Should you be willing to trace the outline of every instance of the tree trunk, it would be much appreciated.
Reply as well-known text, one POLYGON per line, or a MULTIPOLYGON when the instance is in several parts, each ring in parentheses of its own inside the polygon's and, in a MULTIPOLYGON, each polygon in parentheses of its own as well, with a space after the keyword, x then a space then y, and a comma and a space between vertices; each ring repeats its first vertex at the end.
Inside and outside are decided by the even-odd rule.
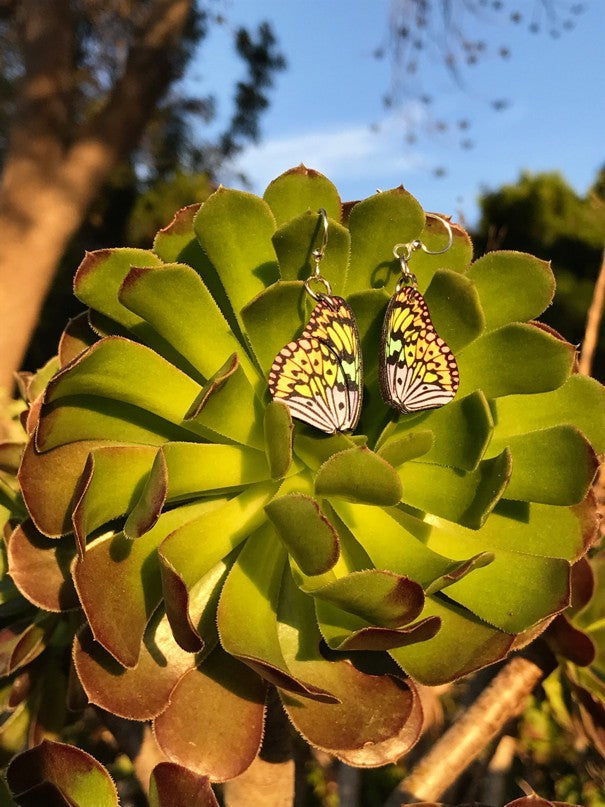
MULTIPOLYGON (((0 188, 0 231, 2 235, 0 254, 0 323, 0 387, 12 390, 14 372, 19 368, 38 318, 41 307, 58 265, 69 241, 82 223, 88 207, 100 189, 100 179, 93 183, 84 165, 81 172, 79 193, 66 191, 60 175, 49 176, 40 166, 32 166, 31 170, 13 171, 18 174, 27 174, 23 181, 0 188)), ((107 160, 105 167, 104 176, 112 169, 107 160)))
POLYGON ((77 80, 71 59, 73 47, 73 20, 69 0, 41 3, 37 0, 19 0, 16 23, 24 69, 0 187, 0 324, 0 387, 12 389, 14 372, 19 368, 44 299, 66 246, 81 224, 92 201, 97 196, 113 167, 135 147, 156 105, 175 76, 172 51, 181 36, 193 0, 154 0, 148 3, 147 14, 134 36, 123 71, 95 116, 77 132, 69 116, 68 98, 77 80))

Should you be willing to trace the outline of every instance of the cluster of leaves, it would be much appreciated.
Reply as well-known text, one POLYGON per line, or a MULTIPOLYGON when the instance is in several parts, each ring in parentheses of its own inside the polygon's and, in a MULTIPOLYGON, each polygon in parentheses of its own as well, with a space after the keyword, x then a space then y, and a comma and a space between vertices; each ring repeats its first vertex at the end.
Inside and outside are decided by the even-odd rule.
MULTIPOLYGON (((558 173, 531 174, 524 171, 517 182, 483 194, 480 199, 481 217, 475 236, 475 244, 479 254, 487 249, 502 248, 523 250, 550 261, 557 281, 557 296, 552 307, 545 312, 544 320, 557 329, 564 329, 567 336, 573 343, 580 343, 584 335, 586 316, 591 300, 605 245, 605 169, 601 169, 586 196, 580 197, 558 173)), ((594 362, 595 374, 602 381, 605 365, 605 338, 602 334, 594 362)))
MULTIPOLYGON (((215 782, 235 777, 251 764, 261 744, 267 687, 275 687, 291 723, 307 741, 354 766, 375 767, 400 758, 417 740, 423 718, 414 682, 439 685, 496 661, 538 635, 570 602, 572 572, 595 538, 595 503, 590 488, 597 465, 595 451, 605 450, 604 391, 596 381, 574 373, 575 349, 549 328, 533 321, 551 301, 555 286, 548 264, 523 253, 494 252, 472 263, 472 244, 459 226, 446 257, 417 253, 413 267, 437 328, 457 354, 462 383, 456 400, 443 409, 398 417, 380 400, 377 361, 382 318, 399 271, 391 247, 417 238, 436 249, 444 234, 402 187, 345 207, 328 179, 301 166, 271 182, 263 199, 221 187, 202 204, 184 208, 156 237, 152 251, 116 248, 87 254, 75 277, 75 294, 90 309, 65 329, 55 364, 28 389, 27 442, 18 474, 29 515, 8 537, 9 571, 17 589, 38 610, 23 629, 13 627, 5 655, 18 661, 33 643, 39 653, 73 645, 74 671, 89 701, 120 717, 152 722, 157 742, 170 759, 215 782), (319 237, 319 207, 329 214, 329 242, 321 268, 335 293, 345 294, 357 317, 365 364, 365 402, 357 434, 326 436, 291 420, 284 404, 268 401, 265 377, 276 353, 303 328, 311 307, 303 288, 319 237), (60 641, 48 625, 61 625, 60 641)), ((38 769, 47 771, 48 744, 32 751, 38 769)), ((15 679, 7 679, 7 692, 15 698, 15 679)))

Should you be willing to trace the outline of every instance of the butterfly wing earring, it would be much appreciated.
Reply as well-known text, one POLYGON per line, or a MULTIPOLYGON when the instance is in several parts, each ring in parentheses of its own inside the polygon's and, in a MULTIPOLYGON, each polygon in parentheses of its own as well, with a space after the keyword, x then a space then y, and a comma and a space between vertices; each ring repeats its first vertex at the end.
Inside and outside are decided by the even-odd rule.
POLYGON ((315 265, 313 274, 305 282, 304 286, 307 293, 317 302, 307 325, 299 338, 286 344, 276 357, 269 373, 268 384, 272 399, 284 401, 293 416, 328 434, 352 430, 356 427, 361 411, 363 389, 361 352, 357 328, 352 310, 343 298, 332 295, 330 284, 320 273, 320 262, 324 256, 328 241, 328 220, 326 210, 319 210, 323 227, 323 239, 321 247, 312 252, 315 265))
POLYGON ((416 277, 409 269, 409 261, 414 251, 420 249, 429 254, 441 254, 451 247, 453 240, 452 230, 448 221, 438 216, 432 215, 445 225, 449 238, 448 244, 441 250, 431 251, 419 240, 406 244, 396 244, 392 253, 400 262, 401 276, 385 313, 380 352, 380 382, 382 397, 386 403, 403 413, 411 413, 443 406, 453 400, 459 385, 459 372, 454 354, 445 341, 438 335, 432 322, 426 301, 418 289, 416 277))

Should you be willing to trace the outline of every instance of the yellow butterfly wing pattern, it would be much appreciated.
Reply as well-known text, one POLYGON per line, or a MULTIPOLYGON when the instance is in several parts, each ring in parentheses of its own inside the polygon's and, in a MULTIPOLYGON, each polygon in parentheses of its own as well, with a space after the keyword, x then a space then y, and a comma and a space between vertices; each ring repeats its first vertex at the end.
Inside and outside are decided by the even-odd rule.
POLYGON ((269 374, 269 389, 273 399, 284 400, 293 416, 327 433, 353 430, 356 426, 361 412, 362 394, 362 363, 358 332, 351 309, 342 297, 323 295, 315 307, 307 325, 298 339, 287 344, 276 357, 269 374))
POLYGON ((459 385, 459 372, 455 357, 449 346, 436 332, 425 301, 420 292, 412 286, 403 286, 392 298, 386 310, 382 336, 380 368, 381 391, 386 402, 401 412, 408 413, 441 407, 453 400, 459 385))

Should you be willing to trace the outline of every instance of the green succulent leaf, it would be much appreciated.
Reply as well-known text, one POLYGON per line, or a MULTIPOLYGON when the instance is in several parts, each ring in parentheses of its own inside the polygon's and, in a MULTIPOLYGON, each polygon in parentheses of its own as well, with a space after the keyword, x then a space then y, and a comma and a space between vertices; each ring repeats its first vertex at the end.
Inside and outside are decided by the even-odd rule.
POLYGON ((271 525, 265 524, 250 537, 233 566, 222 589, 217 616, 221 645, 227 652, 243 661, 270 682, 284 689, 308 697, 317 697, 328 700, 335 700, 329 693, 293 676, 287 667, 279 642, 279 625, 277 621, 277 612, 286 559, 286 555, 271 525))
POLYGON ((221 506, 174 530, 162 544, 159 551, 162 566, 163 584, 168 616, 179 642, 186 648, 194 651, 200 649, 200 638, 191 622, 189 610, 189 595, 195 584, 199 581, 250 534, 262 524, 265 519, 263 508, 276 491, 277 485, 272 482, 252 485, 245 491, 221 506))
MULTIPOLYGON (((241 346, 211 294, 198 274, 188 266, 177 263, 163 266, 158 270, 138 266, 130 270, 119 289, 119 299, 128 309, 145 319, 168 343, 186 359, 202 378, 209 378, 220 364, 226 361, 230 355, 241 350, 241 346)), ((241 353, 240 359, 248 377, 255 380, 255 370, 245 354, 241 353)))
POLYGON ((411 506, 434 514, 471 528, 478 529, 482 526, 495 505, 504 493, 510 477, 512 466, 510 452, 506 449, 496 457, 481 461, 475 470, 466 472, 425 462, 407 463, 397 469, 403 489, 402 500, 411 506))
POLYGON ((72 522, 81 553, 85 551, 87 537, 97 529, 111 520, 127 513, 134 505, 144 489, 146 479, 152 468, 156 451, 155 447, 138 445, 134 446, 116 445, 112 446, 100 446, 92 450, 88 456, 80 481, 80 493, 72 513, 72 522))
MULTIPOLYGON (((286 281, 303 281, 313 275, 315 264, 312 254, 315 249, 321 249, 323 236, 323 222, 316 210, 306 212, 279 227, 273 237, 273 243, 279 263, 281 277, 286 281)), ((342 294, 347 280, 351 241, 348 229, 329 216, 328 221, 328 240, 320 266, 321 276, 327 280, 334 294, 342 294)))
POLYGON ((502 442, 508 437, 538 430, 551 428, 561 424, 568 424, 577 428, 589 439, 597 453, 605 453, 605 388, 594 379, 580 374, 573 374, 556 390, 532 395, 511 395, 491 401, 495 424, 495 438, 502 442))
POLYGON ((324 208, 330 218, 340 221, 341 215, 341 201, 336 187, 322 174, 301 164, 278 177, 269 184, 264 194, 264 199, 272 210, 278 225, 289 221, 302 213, 309 211, 315 212, 319 208, 324 208))
POLYGON ((460 375, 459 395, 465 395, 480 388, 488 398, 504 396, 519 393, 523 394, 543 392, 555 389, 563 384, 570 374, 575 354, 573 346, 557 338, 551 334, 531 324, 512 323, 485 334, 462 350, 457 356, 460 375))
POLYGON ((506 492, 507 498, 558 505, 570 505, 577 504, 584 500, 591 486, 599 464, 593 448, 580 431, 573 426, 559 425, 551 428, 494 441, 493 450, 497 451, 500 445, 505 444, 511 452, 513 465, 512 474, 506 492))
POLYGON ((152 350, 140 344, 118 337, 108 337, 95 344, 75 362, 56 375, 46 391, 45 402, 50 404, 67 396, 80 395, 92 395, 119 401, 147 410, 173 423, 180 425, 200 390, 200 385, 180 371, 152 350))
POLYGON ((166 502, 168 487, 168 471, 164 453, 160 449, 155 456, 152 467, 139 496, 134 503, 126 520, 123 531, 125 536, 130 539, 134 539, 145 533, 152 528, 158 519, 166 502))
POLYGON ((393 468, 385 460, 362 445, 338 452, 327 459, 317 472, 315 484, 315 491, 318 496, 335 497, 357 502, 368 503, 384 506, 394 505, 400 501, 402 493, 401 484, 393 468))
POLYGON ((44 407, 35 434, 35 449, 43 453, 76 441, 108 441, 122 443, 136 443, 158 446, 170 440, 182 440, 188 437, 187 431, 149 412, 125 403, 94 395, 77 395, 64 398, 56 404, 49 404, 44 407))
POLYGON ((121 285, 128 274, 132 266, 149 267, 158 267, 162 265, 162 261, 150 251, 139 249, 117 248, 115 249, 104 249, 87 253, 74 278, 74 291, 79 300, 92 309, 113 320, 128 329, 136 328, 148 332, 149 328, 141 317, 129 310, 120 302, 118 294, 121 285))
POLYGON ((278 480, 288 473, 292 463, 292 453, 293 423, 289 408, 283 401, 274 400, 265 408, 264 426, 265 450, 267 461, 271 470, 271 477, 278 480))
POLYGON ((88 807, 93 804, 97 807, 118 807, 118 795, 114 784, 105 768, 88 753, 71 745, 45 740, 42 743, 21 753, 12 760, 7 771, 7 781, 13 795, 21 807, 32 807, 43 804, 50 806, 68 804, 74 807, 88 807))
MULTIPOLYGON (((400 418, 398 422, 389 424, 380 439, 378 453, 393 464, 402 464, 388 459, 390 455, 395 460, 400 456, 405 457, 406 449, 411 452, 426 447, 425 451, 415 456, 422 457, 422 461, 469 471, 476 470, 491 440, 494 426, 491 409, 482 391, 478 390, 463 398, 458 397, 450 404, 441 408, 400 418), (428 445, 428 439, 427 434, 432 434, 432 442, 428 445)), ((411 456, 406 459, 416 459, 411 456)))
POLYGON ((441 621, 441 629, 430 639, 424 642, 406 645, 391 650, 390 654, 400 667, 417 682, 428 686, 436 686, 453 680, 504 658, 510 649, 514 636, 490 626, 467 610, 458 606, 441 595, 426 598, 423 617, 438 617, 441 621))
POLYGON ((260 678, 248 667, 217 648, 199 668, 190 671, 182 677, 172 692, 168 706, 154 721, 154 732, 159 745, 173 760, 196 773, 208 776, 211 781, 224 781, 239 775, 249 767, 258 752, 263 735, 265 686, 260 678))
POLYGON ((416 200, 401 187, 377 194, 355 205, 352 210, 349 219, 349 228, 351 235, 351 259, 346 292, 350 294, 370 288, 377 288, 387 285, 394 286, 394 280, 399 272, 399 262, 393 258, 393 247, 399 243, 412 241, 419 236, 425 221, 422 209, 416 200))
POLYGON ((192 266, 198 266, 194 258, 203 254, 195 235, 193 228, 194 219, 201 206, 201 203, 193 203, 182 208, 175 213, 171 222, 157 232, 154 238, 153 250, 165 263, 182 262, 192 266))
POLYGON ((264 290, 242 309, 241 315, 244 327, 258 361, 265 376, 267 375, 276 356, 284 345, 291 341, 304 324, 305 318, 302 283, 298 281, 279 281, 264 290))
POLYGON ((214 794, 207 778, 175 763, 169 762, 161 762, 154 768, 151 776, 149 794, 149 807, 178 807, 178 805, 187 805, 187 807, 219 807, 219 803, 214 794))
POLYGON ((378 449, 377 454, 395 468, 410 460, 416 459, 419 457, 425 457, 432 447, 434 443, 435 437, 433 432, 427 429, 425 430, 411 431, 400 436, 398 434, 393 436, 378 449))
POLYGON ((167 500, 173 502, 190 498, 197 494, 220 493, 246 487, 270 478, 270 471, 264 452, 242 445, 227 445, 214 443, 171 442, 165 444, 161 450, 165 457, 168 474, 168 485, 167 500))
POLYGON ((487 549, 501 549, 544 557, 563 558, 571 561, 583 554, 594 539, 596 522, 593 504, 588 499, 579 505, 570 508, 561 506, 501 499, 479 532, 456 525, 431 517, 431 523, 474 537, 475 545, 487 549))
POLYGON ((323 574, 334 566, 339 556, 339 545, 337 533, 321 510, 317 501, 311 497, 300 493, 290 493, 274 499, 264 508, 289 553, 301 569, 307 575, 316 575, 323 574))
MULTIPOLYGON (((564 559, 539 557, 519 552, 513 552, 498 548, 489 552, 491 563, 476 568, 459 580, 454 580, 446 590, 447 597, 463 606, 490 624, 510 633, 520 633, 538 622, 541 618, 562 611, 569 603, 569 586, 570 564, 564 559), (537 584, 540 588, 540 599, 532 596, 537 584)), ((481 540, 481 534, 447 523, 432 530, 427 545, 434 551, 447 556, 462 559, 475 552, 484 550, 491 542, 481 540)))
POLYGON ((485 319, 477 291, 473 284, 466 276, 447 269, 438 269, 433 276, 425 297, 433 324, 439 334, 454 352, 460 350, 480 336, 485 328, 485 319))
POLYGON ((555 280, 549 263, 527 254, 513 251, 493 251, 475 261, 466 274, 477 287, 485 315, 487 330, 493 330, 512 322, 529 320, 539 316, 551 303, 554 295, 555 280))
POLYGON ((206 200, 195 217, 194 226, 200 244, 216 270, 237 318, 242 308, 265 287, 278 279, 278 269, 271 241, 275 228, 275 220, 269 207, 265 202, 249 193, 226 189, 221 187, 206 200))
POLYGON ((211 432, 239 443, 260 449, 264 449, 264 438, 262 426, 258 416, 261 406, 240 363, 238 354, 233 354, 221 368, 210 378, 185 414, 185 425, 190 428, 209 437, 211 432))

